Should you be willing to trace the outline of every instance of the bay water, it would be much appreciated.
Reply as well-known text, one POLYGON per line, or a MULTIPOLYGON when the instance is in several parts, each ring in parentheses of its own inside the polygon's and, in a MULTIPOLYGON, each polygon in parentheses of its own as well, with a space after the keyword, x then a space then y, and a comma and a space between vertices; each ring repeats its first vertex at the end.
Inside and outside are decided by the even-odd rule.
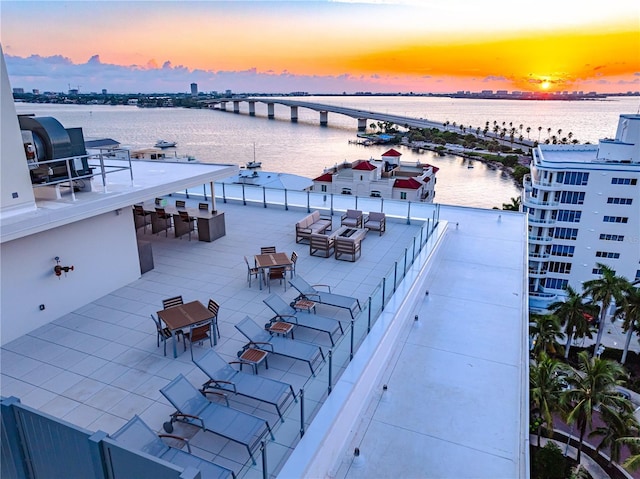
MULTIPOLYGON (((256 103, 256 116, 249 117, 247 104, 242 101, 239 114, 234 114, 230 103, 227 111, 202 109, 166 108, 142 108, 127 106, 16 103, 16 113, 55 117, 65 127, 82 127, 85 139, 112 138, 125 146, 135 149, 153 146, 158 139, 176 141, 178 155, 194 155, 200 162, 244 164, 254 159, 261 161, 263 170, 296 174, 311 178, 319 176, 325 168, 341 162, 379 157, 391 147, 387 145, 364 146, 356 144, 357 122, 353 118, 329 113, 328 127, 319 127, 319 113, 299 107, 297 124, 290 121, 290 108, 275 105, 275 119, 268 121, 266 104, 256 103)), ((509 122, 526 138, 544 141, 548 134, 557 135, 558 129, 581 142, 597 143, 598 139, 614 136, 620 114, 637 112, 640 104, 639 97, 609 97, 603 100, 563 101, 485 100, 436 97, 354 96, 308 96, 295 99, 425 119, 483 129, 488 120, 492 129, 494 120, 510 129, 509 122)), ((402 146, 392 146, 402 154, 401 161, 428 163, 438 167, 435 201, 439 203, 484 208, 498 207, 520 195, 521 188, 505 173, 481 162, 452 155, 441 157, 429 151, 418 151, 402 146)))

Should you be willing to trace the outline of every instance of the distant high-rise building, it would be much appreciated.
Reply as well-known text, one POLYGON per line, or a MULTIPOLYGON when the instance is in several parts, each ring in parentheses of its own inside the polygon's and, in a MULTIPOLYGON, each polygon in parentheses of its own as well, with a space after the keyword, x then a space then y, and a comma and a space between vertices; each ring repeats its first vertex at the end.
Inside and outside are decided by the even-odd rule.
POLYGON ((35 95, 39 95, 40 93, 39 89, 34 89, 36 88, 32 89, 32 93, 35 95))
POLYGON ((24 89, 22 88, 12 88, 13 94, 24 94, 24 89))
POLYGON ((191 95, 194 97, 198 95, 198 87, 197 83, 191 83, 190 87, 191 89, 191 95))
POLYGON ((107 93, 107 89, 102 89, 101 91, 102 95, 106 95, 107 93))

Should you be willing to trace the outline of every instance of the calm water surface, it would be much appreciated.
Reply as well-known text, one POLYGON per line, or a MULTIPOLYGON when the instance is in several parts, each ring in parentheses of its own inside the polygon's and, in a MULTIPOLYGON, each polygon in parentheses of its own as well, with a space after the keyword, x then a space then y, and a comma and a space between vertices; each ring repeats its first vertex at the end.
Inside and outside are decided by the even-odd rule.
MULTIPOLYGON (((341 162, 380 157, 389 146, 364 146, 348 143, 356 138, 356 119, 329 113, 329 127, 320 127, 318 113, 300 107, 298 124, 291 123, 289 108, 275 105, 276 120, 266 120, 266 105, 256 103, 256 117, 249 117, 247 104, 241 104, 241 113, 173 108, 165 109, 148 109, 126 106, 31 104, 16 103, 17 112, 56 117, 65 127, 82 127, 86 139, 110 137, 129 147, 140 148, 152 146, 159 139, 177 141, 179 154, 195 155, 200 161, 244 164, 255 156, 263 165, 264 170, 292 173, 312 178, 320 175, 324 168, 341 162)), ((526 101, 393 97, 305 97, 300 99, 334 104, 366 110, 391 113, 484 128, 485 122, 512 123, 517 129, 522 123, 525 138, 527 126, 531 128, 530 138, 544 140, 550 127, 554 135, 560 127, 566 135, 570 130, 576 140, 594 143, 600 138, 615 136, 619 114, 637 112, 640 101, 637 97, 613 98, 601 101, 526 101)), ((430 152, 417 152, 405 147, 393 147, 401 152, 403 161, 421 161, 440 167, 437 177, 436 201, 440 203, 487 208, 499 206, 521 193, 519 187, 499 170, 491 169, 482 163, 455 156, 440 157, 430 152)))

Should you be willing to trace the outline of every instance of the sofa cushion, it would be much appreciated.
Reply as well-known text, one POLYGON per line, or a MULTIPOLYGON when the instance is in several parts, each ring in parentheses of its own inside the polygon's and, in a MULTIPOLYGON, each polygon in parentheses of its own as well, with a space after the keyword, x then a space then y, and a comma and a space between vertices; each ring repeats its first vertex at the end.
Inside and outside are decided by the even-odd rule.
POLYGON ((311 216, 311 222, 314 223, 320 220, 320 212, 317 210, 316 210, 312 212, 310 216, 311 216))

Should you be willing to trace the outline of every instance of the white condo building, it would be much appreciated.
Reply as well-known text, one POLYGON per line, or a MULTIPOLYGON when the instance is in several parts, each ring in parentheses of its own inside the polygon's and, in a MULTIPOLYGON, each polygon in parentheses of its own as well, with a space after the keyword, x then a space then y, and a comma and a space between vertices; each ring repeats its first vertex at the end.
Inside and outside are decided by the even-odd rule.
POLYGON ((530 173, 524 180, 524 208, 528 215, 529 271, 529 289, 531 310, 542 311, 552 302, 561 298, 568 284, 577 291, 582 291, 582 283, 598 277, 597 263, 607 264, 619 275, 633 281, 640 279, 640 191, 638 185, 640 177, 640 114, 620 115, 615 139, 601 139, 597 145, 541 145, 534 150, 530 173))

